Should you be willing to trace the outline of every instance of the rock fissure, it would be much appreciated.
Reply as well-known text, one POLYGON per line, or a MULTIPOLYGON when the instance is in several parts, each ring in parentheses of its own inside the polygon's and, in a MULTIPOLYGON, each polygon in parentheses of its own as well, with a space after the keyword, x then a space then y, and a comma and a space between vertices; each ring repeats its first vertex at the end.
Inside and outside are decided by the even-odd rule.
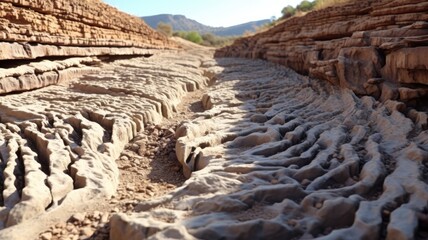
POLYGON ((319 10, 281 22, 269 30, 238 40, 230 46, 216 51, 195 45, 176 38, 168 39, 150 29, 140 20, 120 12, 99 1, 5 0, 0 5, 0 224, 0 238, 9 239, 146 239, 280 239, 393 239, 423 239, 427 237, 427 208, 428 116, 424 105, 427 95, 426 68, 427 3, 419 0, 391 1, 352 1, 346 5, 319 10))

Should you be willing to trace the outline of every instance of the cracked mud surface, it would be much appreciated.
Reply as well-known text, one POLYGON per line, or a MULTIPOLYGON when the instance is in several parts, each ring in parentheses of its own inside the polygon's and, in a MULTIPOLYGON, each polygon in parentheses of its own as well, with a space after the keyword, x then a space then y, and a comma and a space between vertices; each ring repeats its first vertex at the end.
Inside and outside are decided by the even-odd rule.
MULTIPOLYGON (((44 229, 31 236, 42 239, 163 239, 167 238, 190 239, 264 239, 269 238, 308 239, 317 237, 327 239, 379 239, 396 237, 400 239, 423 239, 427 237, 428 215, 428 147, 427 115, 396 101, 377 102, 371 97, 357 97, 350 91, 330 86, 320 81, 301 76, 288 69, 262 61, 238 59, 211 59, 209 52, 194 51, 189 53, 167 54, 146 59, 120 60, 103 67, 99 73, 86 76, 68 87, 55 86, 19 95, 2 97, 0 135, 4 182, 2 186, 5 216, 17 216, 21 205, 39 204, 38 216, 54 215, 56 220, 34 217, 44 224, 44 229), (54 211, 71 205, 68 217, 58 217, 54 211), (75 207, 86 199, 95 199, 95 207, 75 207), (216 83, 206 91, 194 91, 207 85, 215 73, 216 83), (24 184, 32 173, 34 188, 24 184), (22 197, 27 190, 37 201, 22 197)), ((24 224, 1 231, 7 236, 28 225, 24 224)))

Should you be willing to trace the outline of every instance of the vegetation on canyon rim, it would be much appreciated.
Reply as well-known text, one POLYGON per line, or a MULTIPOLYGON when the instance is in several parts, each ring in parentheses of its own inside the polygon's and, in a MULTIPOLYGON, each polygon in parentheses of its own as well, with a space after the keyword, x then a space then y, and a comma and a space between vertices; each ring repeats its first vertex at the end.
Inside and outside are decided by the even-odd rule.
MULTIPOLYGON (((205 33, 203 34, 196 31, 174 31, 173 27, 169 24, 161 22, 157 26, 157 31, 168 37, 177 36, 197 44, 213 47, 223 47, 232 44, 234 40, 235 40, 241 36, 231 36, 225 37, 216 35, 212 33, 205 33)), ((303 0, 300 4, 295 7, 288 5, 282 9, 282 17, 278 19, 272 17, 270 22, 262 26, 257 28, 253 32, 246 31, 242 36, 250 36, 266 30, 270 28, 275 25, 282 20, 295 16, 300 16, 314 10, 317 10, 332 6, 344 4, 349 2, 353 0, 315 0, 313 1, 303 0)))
POLYGON ((317 10, 332 6, 344 4, 349 2, 352 0, 316 0, 312 1, 304 0, 298 5, 297 5, 295 9, 293 6, 289 5, 283 8, 282 11, 283 16, 281 17, 284 19, 297 15, 300 15, 309 12, 313 10, 317 10))
POLYGON ((238 36, 232 36, 224 37, 216 35, 212 33, 207 33, 201 34, 195 31, 178 31, 174 32, 173 27, 169 24, 161 22, 157 26, 157 31, 168 37, 174 36, 179 37, 185 39, 194 43, 212 47, 222 47, 231 44, 238 36))

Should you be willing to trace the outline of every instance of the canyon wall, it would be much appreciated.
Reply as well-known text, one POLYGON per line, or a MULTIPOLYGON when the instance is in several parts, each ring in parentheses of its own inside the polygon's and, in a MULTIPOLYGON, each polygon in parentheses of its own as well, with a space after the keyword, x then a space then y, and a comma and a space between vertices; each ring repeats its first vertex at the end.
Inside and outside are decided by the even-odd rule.
POLYGON ((1 0, 0 5, 0 94, 24 91, 59 83, 76 75, 90 72, 90 67, 99 62, 96 56, 143 55, 151 55, 155 49, 176 48, 176 44, 150 28, 140 19, 121 12, 114 8, 98 0, 86 0, 82 1, 76 0, 67 1, 41 0, 1 0), (55 61, 75 57, 71 62, 55 61), (47 62, 40 62, 43 60, 51 60, 47 62))
POLYGON ((351 89, 358 95, 370 95, 382 100, 392 99, 421 104, 419 99, 428 97, 428 2, 421 0, 409 0, 381 1, 366 0, 362 1, 352 1, 348 5, 333 7, 311 12, 302 17, 295 17, 284 21, 264 32, 248 37, 239 39, 232 45, 216 51, 216 57, 234 57, 257 58, 263 59, 289 67, 300 73, 328 81, 332 84, 351 89))
MULTIPOLYGON (((202 71, 185 68, 186 62, 179 66, 156 63, 157 55, 163 54, 158 50, 170 49, 173 56, 177 55, 178 46, 172 41, 148 27, 142 20, 124 13, 97 0, 1 0, 0 5, 0 230, 49 213, 66 202, 76 202, 83 206, 88 199, 96 199, 112 195, 116 191, 119 175, 115 160, 128 142, 149 123, 157 123, 164 117, 168 117, 182 95, 193 87, 203 87, 207 80, 202 71), (174 81, 164 80, 172 67, 186 72, 175 76, 174 81), (145 57, 155 54, 150 60, 145 57), (163 89, 152 85, 163 85, 163 89)), ((24 238, 4 237, 0 235, 0 239, 20 239, 24 238)))

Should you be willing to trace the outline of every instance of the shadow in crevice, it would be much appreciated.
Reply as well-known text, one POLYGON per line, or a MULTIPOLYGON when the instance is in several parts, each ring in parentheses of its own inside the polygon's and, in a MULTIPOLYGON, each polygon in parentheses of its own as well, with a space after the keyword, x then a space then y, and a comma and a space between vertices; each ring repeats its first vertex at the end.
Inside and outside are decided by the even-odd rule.
MULTIPOLYGON (((175 198, 185 199, 188 193, 201 199, 187 203, 192 215, 184 224, 190 233, 197 238, 296 238, 335 237, 347 235, 359 230, 356 226, 365 212, 359 206, 362 201, 367 201, 374 206, 379 202, 388 201, 386 196, 370 197, 370 193, 376 193, 382 186, 386 177, 395 170, 394 166, 389 173, 375 172, 371 166, 378 163, 381 169, 387 166, 376 156, 386 154, 397 156, 399 149, 380 150, 384 144, 401 144, 391 142, 391 136, 383 136, 382 121, 392 121, 392 117, 379 114, 384 106, 369 97, 359 98, 349 91, 340 89, 324 82, 299 75, 289 69, 262 61, 238 59, 217 59, 218 65, 224 69, 217 77, 217 83, 209 93, 213 108, 200 114, 200 118, 193 121, 190 132, 199 132, 198 136, 187 139, 189 147, 200 148, 203 153, 202 161, 207 162, 203 167, 190 166, 194 171, 191 178, 185 183, 186 189, 177 193, 175 198), (280 148, 275 147, 283 140, 288 140, 287 145, 280 148), (216 139, 234 135, 226 141, 216 139), (297 126, 287 127, 287 124, 297 124, 297 126)), ((397 122, 392 124, 397 128, 402 126, 397 122)), ((420 128, 415 136, 422 133, 420 128)), ((397 201, 397 207, 403 206, 397 201)))

